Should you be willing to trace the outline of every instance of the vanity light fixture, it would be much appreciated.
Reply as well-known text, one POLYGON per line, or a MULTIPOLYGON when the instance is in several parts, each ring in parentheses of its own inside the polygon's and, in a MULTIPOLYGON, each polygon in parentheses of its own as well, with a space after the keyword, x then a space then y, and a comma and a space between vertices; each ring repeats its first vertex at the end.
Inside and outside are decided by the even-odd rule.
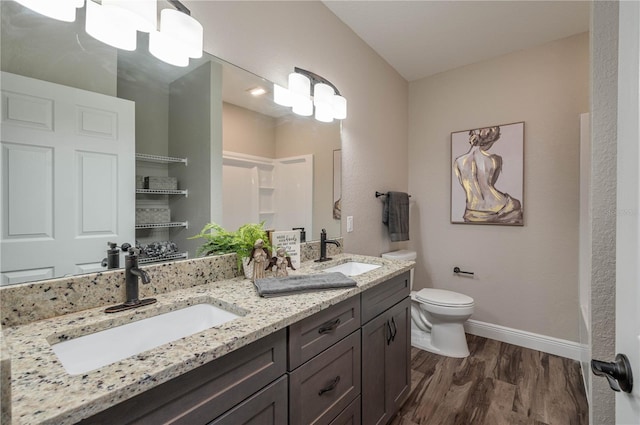
MULTIPOLYGON (((198 21, 190 16, 190 11, 183 6, 177 10, 169 9, 164 9, 161 11, 160 30, 151 32, 149 42, 149 49, 152 54, 158 58, 168 63, 178 66, 187 66, 189 62, 189 58, 198 58, 202 57, 203 51, 203 27, 198 21)), ((178 2, 171 1, 172 5, 181 4, 178 2)))
POLYGON ((42 15, 58 20, 68 22, 74 22, 76 18, 76 9, 82 7, 84 3, 84 0, 60 0, 56 1, 46 0, 15 0, 20 4, 42 15))
MULTIPOLYGON (((94 38, 104 43, 119 49, 130 51, 136 50, 137 44, 137 30, 142 30, 142 28, 137 27, 136 23, 142 22, 146 22, 145 17, 127 8, 124 2, 104 0, 99 4, 91 0, 87 0, 86 7, 86 17, 85 28, 86 32, 94 38)), ((150 2, 156 6, 155 0, 150 2)), ((141 1, 141 3, 150 3, 147 1, 141 1)), ((137 2, 130 2, 134 4, 137 2)))
POLYGON ((282 106, 291 107, 294 113, 304 116, 309 116, 315 113, 315 117, 318 121, 327 122, 331 122, 335 119, 345 119, 347 114, 347 101, 333 84, 324 78, 312 72, 296 67, 293 73, 289 74, 288 83, 288 89, 274 83, 274 102, 282 106))
MULTIPOLYGON (((157 0, 103 0, 99 3, 95 0, 86 0, 86 12, 85 31, 96 39, 119 49, 133 51, 137 46, 137 31, 149 33, 149 51, 158 58, 175 66, 187 66, 190 58, 201 58, 203 53, 203 27, 198 21, 190 16, 190 11, 178 0, 167 0, 175 9, 168 8, 161 10, 159 30, 157 20, 158 9, 157 0)), ((41 14, 56 19, 69 22, 75 21, 76 9, 85 5, 85 0, 15 0, 20 4, 41 14)))

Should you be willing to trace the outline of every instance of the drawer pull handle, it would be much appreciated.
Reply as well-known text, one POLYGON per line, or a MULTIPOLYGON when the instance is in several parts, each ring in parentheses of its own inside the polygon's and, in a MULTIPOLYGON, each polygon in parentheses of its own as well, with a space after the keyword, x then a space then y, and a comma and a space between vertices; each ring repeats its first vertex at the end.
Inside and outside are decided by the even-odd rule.
POLYGON ((322 396, 324 393, 329 392, 335 389, 340 381, 340 376, 336 376, 336 378, 328 385, 324 388, 321 389, 318 393, 319 396, 322 396))
POLYGON ((386 332, 385 330, 387 346, 388 345, 395 340, 395 337, 397 333, 397 325, 395 324, 395 320, 392 316, 391 321, 387 320, 386 325, 386 332), (392 327, 393 324, 393 329, 392 327))
POLYGON ((391 337, 391 341, 394 341, 397 333, 397 325, 396 327, 394 316, 393 318, 392 316, 391 323, 393 326, 393 331, 391 337))
POLYGON ((324 324, 318 329, 318 333, 320 334, 324 334, 332 332, 339 326, 341 322, 340 318, 336 318, 335 320, 328 322, 324 324))

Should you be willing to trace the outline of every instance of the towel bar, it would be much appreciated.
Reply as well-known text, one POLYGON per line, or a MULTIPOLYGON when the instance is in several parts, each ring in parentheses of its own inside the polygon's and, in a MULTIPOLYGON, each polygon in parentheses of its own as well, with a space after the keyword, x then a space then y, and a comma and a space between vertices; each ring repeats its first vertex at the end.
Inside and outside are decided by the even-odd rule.
MULTIPOLYGON (((377 198, 382 196, 386 196, 386 193, 381 193, 383 192, 376 191, 375 193, 375 197, 377 198)), ((411 197, 411 195, 408 196, 411 197)))

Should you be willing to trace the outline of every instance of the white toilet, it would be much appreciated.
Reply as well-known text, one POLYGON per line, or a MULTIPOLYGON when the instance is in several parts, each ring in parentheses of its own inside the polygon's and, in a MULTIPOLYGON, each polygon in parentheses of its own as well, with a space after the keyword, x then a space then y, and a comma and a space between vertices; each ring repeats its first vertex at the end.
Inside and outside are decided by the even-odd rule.
MULTIPOLYGON (((411 343, 415 347, 444 356, 462 358, 469 355, 463 324, 472 314, 474 309, 474 301, 471 297, 451 291, 431 288, 426 288, 419 291, 413 291, 413 284, 414 270, 411 270, 410 282, 412 303, 411 310, 412 321, 411 328, 411 343)), ((400 250, 382 254, 382 258, 415 261, 416 257, 416 251, 400 250)))

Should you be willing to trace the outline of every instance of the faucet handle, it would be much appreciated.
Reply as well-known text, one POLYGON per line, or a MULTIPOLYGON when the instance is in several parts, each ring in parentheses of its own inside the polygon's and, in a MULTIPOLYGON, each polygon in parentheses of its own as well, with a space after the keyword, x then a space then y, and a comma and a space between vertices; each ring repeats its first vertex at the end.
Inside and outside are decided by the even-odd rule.
POLYGON ((138 256, 140 253, 140 248, 130 247, 128 248, 129 256, 138 256))

